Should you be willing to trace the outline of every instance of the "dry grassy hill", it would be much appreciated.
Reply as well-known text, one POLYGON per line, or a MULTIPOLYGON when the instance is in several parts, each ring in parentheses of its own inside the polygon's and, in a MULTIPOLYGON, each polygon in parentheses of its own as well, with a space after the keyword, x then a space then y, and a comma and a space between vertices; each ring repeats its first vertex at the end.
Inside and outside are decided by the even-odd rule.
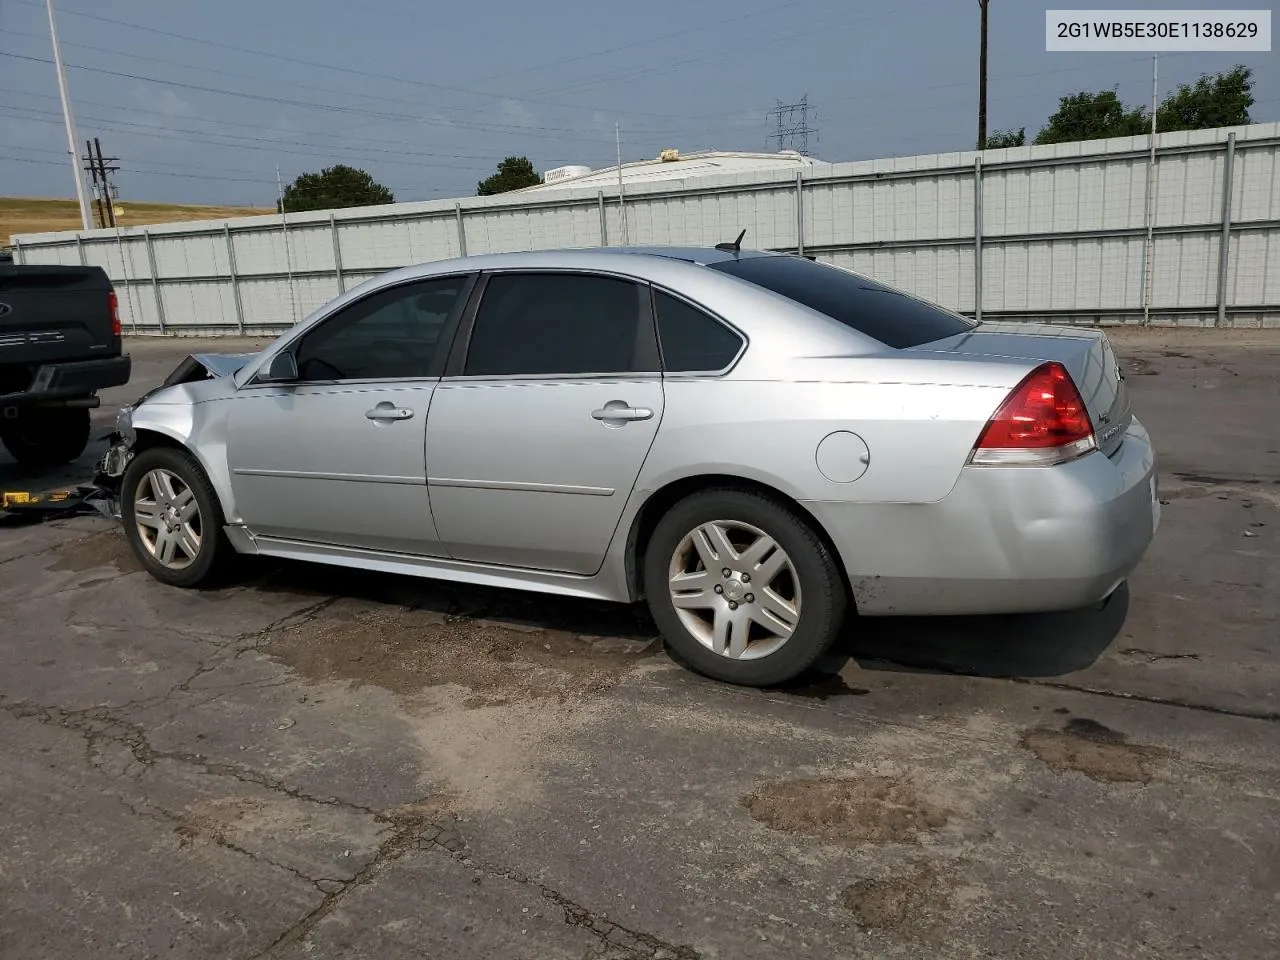
MULTIPOLYGON (((78 205, 75 200, 35 198, 0 198, 0 246, 9 245, 12 235, 79 229, 81 225, 78 205)), ((121 226, 134 226, 170 222, 233 218, 273 213, 271 208, 234 207, 148 203, 118 200, 115 204, 123 209, 123 214, 116 219, 121 226)), ((96 206, 94 212, 96 223, 96 206)))

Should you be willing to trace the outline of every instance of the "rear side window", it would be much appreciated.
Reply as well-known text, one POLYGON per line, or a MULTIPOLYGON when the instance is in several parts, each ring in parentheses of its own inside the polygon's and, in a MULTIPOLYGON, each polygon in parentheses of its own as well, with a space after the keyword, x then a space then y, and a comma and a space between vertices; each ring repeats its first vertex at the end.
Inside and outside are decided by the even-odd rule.
POLYGON ((960 315, 854 273, 796 256, 760 256, 713 263, 709 267, 752 283, 793 300, 891 347, 906 348, 942 339, 972 329, 976 323, 960 315))
POLYGON ((664 368, 668 372, 717 371, 727 367, 737 355, 742 345, 740 337, 708 314, 686 302, 663 292, 655 291, 658 328, 664 368))
POLYGON ((474 322, 463 373, 467 376, 610 374, 657 370, 652 348, 652 328, 647 317, 641 320, 641 287, 627 280, 583 274, 498 274, 489 279, 474 322))

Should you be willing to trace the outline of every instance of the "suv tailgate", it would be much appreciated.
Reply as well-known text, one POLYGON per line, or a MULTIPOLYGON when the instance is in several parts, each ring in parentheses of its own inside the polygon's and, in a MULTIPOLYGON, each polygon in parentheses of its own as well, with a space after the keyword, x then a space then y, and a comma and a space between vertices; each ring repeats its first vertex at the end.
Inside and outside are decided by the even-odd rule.
POLYGON ((113 331, 113 319, 109 298, 113 285, 100 267, 83 267, 1 264, 0 269, 0 365, 17 364, 34 366, 42 363, 118 356, 122 350, 121 338, 113 331))

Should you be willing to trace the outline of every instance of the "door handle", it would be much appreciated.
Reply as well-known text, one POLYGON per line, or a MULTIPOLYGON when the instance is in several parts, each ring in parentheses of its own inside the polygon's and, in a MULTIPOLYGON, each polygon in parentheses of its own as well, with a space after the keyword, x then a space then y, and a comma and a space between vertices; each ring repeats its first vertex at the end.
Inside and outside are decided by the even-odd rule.
POLYGON ((648 420, 654 416, 654 411, 648 408, 638 407, 631 407, 624 401, 616 400, 607 402, 604 407, 593 411, 591 415, 594 419, 613 424, 620 425, 625 422, 648 420))
POLYGON ((414 412, 411 408, 398 408, 387 402, 383 402, 366 411, 365 415, 368 420, 380 422, 412 419, 414 412))

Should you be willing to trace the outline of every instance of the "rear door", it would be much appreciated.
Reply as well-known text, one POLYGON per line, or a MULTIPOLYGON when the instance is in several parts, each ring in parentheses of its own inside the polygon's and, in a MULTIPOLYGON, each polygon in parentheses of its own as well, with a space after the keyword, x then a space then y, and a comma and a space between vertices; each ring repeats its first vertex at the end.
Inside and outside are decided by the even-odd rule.
POLYGON ((376 291, 342 309, 303 335, 293 348, 299 372, 297 383, 244 385, 236 394, 228 430, 228 457, 234 494, 241 519, 256 535, 430 556, 442 554, 428 505, 424 453, 426 421, 433 391, 473 277, 458 276, 415 281, 376 291))
POLYGON ((427 431, 427 465, 431 506, 441 539, 453 557, 463 560, 582 574, 597 572, 657 431, 663 411, 663 387, 647 288, 623 278, 584 273, 531 272, 494 274, 487 278, 455 376, 445 376, 434 396, 427 431))

